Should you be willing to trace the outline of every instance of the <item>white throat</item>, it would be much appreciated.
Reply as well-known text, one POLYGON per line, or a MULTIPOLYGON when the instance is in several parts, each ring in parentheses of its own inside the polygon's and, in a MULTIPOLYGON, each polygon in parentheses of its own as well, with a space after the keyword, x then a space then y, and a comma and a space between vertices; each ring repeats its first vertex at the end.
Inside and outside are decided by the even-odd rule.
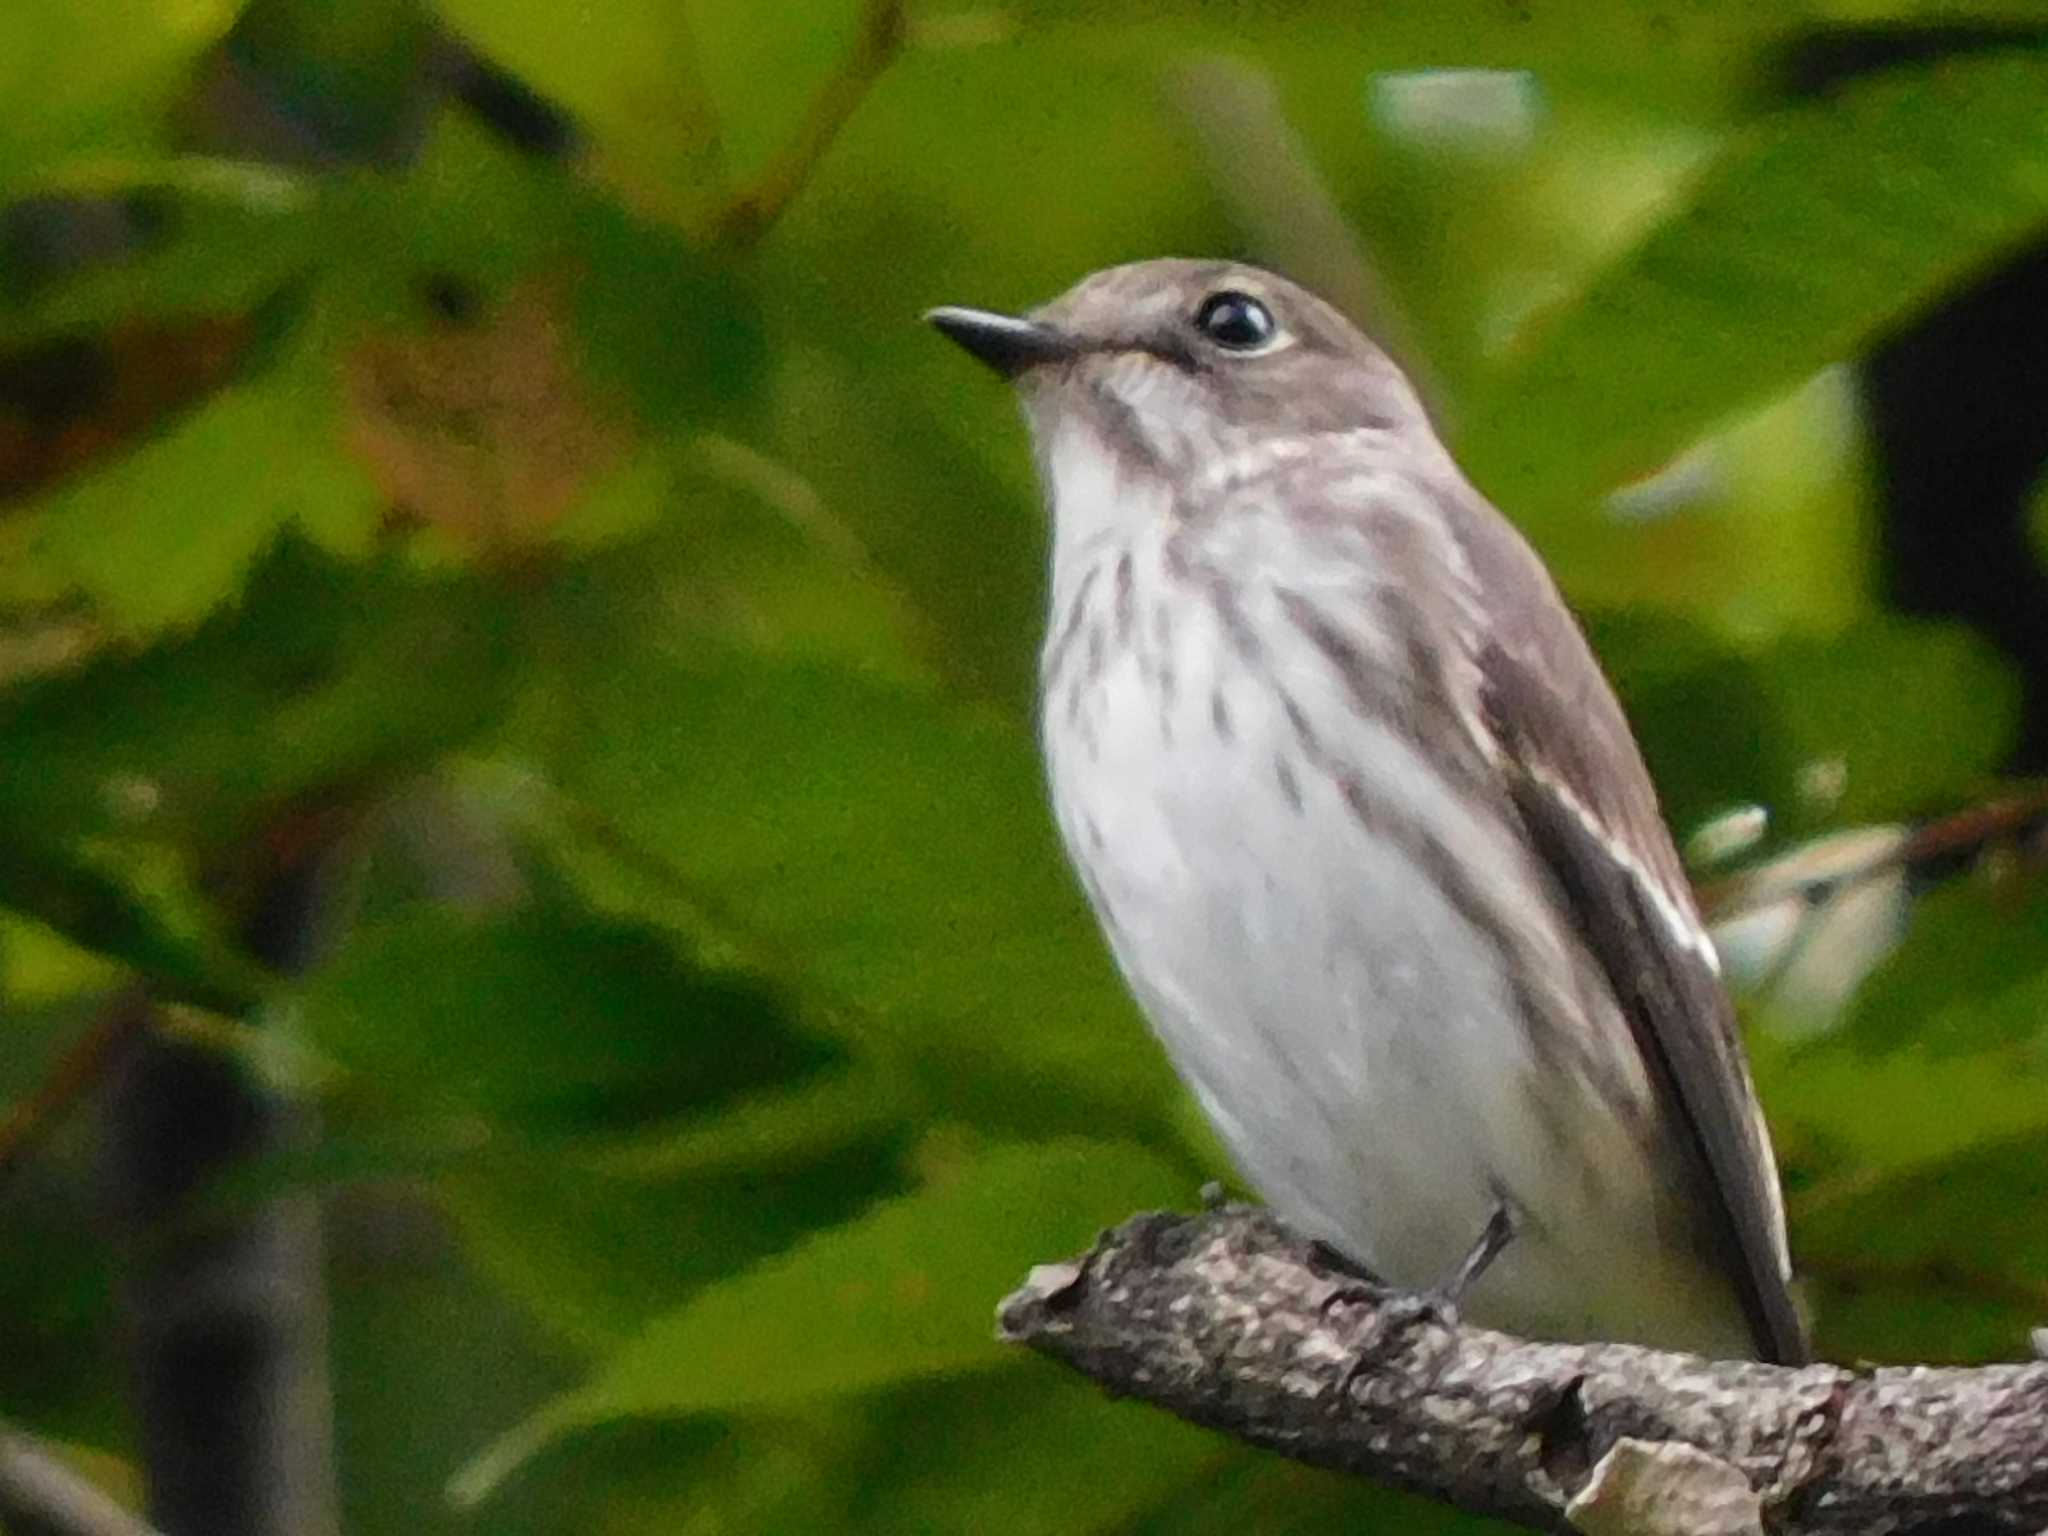
POLYGON ((1172 500, 1167 481, 1148 465, 1133 462, 1081 412, 1061 412, 1034 437, 1053 524, 1052 576, 1055 601, 1063 599, 1109 544, 1128 544, 1163 523, 1171 512, 1172 500))

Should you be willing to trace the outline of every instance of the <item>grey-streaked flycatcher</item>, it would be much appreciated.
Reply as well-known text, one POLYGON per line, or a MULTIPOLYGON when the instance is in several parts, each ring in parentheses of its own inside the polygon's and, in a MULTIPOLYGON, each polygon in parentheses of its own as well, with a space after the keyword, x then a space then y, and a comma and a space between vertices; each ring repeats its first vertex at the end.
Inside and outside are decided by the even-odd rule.
POLYGON ((1284 1219, 1391 1284, 1436 1286, 1503 1218, 1515 1235, 1463 1299, 1472 1320, 1543 1337, 1614 1339, 1783 1361, 1804 1359, 1773 1156, 1715 959, 1628 724, 1574 620, 1530 547, 1457 469, 1397 366, 1330 306, 1275 275, 1236 263, 1168 260, 1102 271, 1026 318, 944 307, 931 322, 1019 387, 1054 521, 1050 621, 1041 661, 1042 740, 1061 835, 1130 988, 1245 1174, 1284 1219))

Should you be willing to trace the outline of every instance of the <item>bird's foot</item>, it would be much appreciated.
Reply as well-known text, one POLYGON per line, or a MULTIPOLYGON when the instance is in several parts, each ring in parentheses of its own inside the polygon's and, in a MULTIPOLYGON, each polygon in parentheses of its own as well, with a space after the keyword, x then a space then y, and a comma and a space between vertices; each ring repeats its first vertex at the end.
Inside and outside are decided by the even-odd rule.
POLYGON ((1419 1292, 1393 1291, 1370 1272, 1317 1243, 1318 1258, 1335 1255, 1337 1266, 1358 1277, 1354 1283, 1335 1287, 1319 1306, 1325 1318, 1338 1306, 1370 1302, 1377 1306, 1373 1331, 1343 1369, 1333 1407, 1340 1412, 1351 1401, 1353 1387, 1360 1378, 1393 1355, 1413 1329, 1430 1324, 1452 1331, 1459 1326, 1459 1306, 1465 1296, 1515 1236, 1519 1222, 1510 1200, 1502 1196, 1470 1250, 1446 1280, 1419 1292))

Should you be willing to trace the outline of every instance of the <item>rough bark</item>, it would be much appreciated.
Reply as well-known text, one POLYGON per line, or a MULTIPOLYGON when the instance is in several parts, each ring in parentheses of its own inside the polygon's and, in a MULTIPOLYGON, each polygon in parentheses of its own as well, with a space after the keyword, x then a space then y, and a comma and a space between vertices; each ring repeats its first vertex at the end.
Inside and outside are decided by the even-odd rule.
POLYGON ((1118 1394, 1141 1398, 1187 1419, 1300 1459, 1544 1530, 1717 1533, 2036 1533, 2048 1527, 2048 1364, 1858 1370, 1719 1362, 1622 1345, 1537 1343, 1455 1323, 1410 1296, 1365 1286, 1318 1266, 1314 1252, 1260 1210, 1232 1205, 1194 1217, 1142 1214, 1105 1236, 1083 1259, 1040 1267, 999 1309, 1000 1334, 1066 1363, 1118 1394))

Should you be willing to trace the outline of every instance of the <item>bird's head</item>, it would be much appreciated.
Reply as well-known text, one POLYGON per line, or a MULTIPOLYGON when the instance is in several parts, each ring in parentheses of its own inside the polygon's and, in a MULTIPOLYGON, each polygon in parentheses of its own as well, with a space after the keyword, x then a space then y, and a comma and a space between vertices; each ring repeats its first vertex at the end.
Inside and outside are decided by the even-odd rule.
POLYGON ((1225 261, 1162 259, 1116 267, 1092 275, 1058 298, 1020 317, 948 305, 929 314, 933 326, 1018 386, 1042 459, 1056 464, 1063 437, 1098 443, 1130 466, 1176 476, 1194 474, 1281 441, 1304 442, 1330 433, 1428 431, 1422 404, 1396 364, 1334 308, 1292 282, 1256 267, 1225 261))

